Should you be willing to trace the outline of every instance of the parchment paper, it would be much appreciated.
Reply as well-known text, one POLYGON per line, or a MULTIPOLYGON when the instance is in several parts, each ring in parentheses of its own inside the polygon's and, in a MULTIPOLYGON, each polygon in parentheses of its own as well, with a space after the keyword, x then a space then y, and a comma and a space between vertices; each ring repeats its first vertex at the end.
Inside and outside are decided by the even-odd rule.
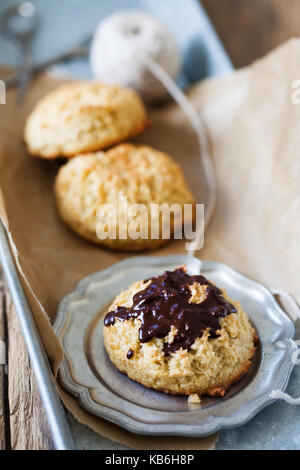
MULTIPOLYGON (((300 259, 299 237, 300 233, 300 168, 299 141, 300 105, 293 105, 291 83, 300 76, 300 40, 293 40, 250 67, 225 78, 209 80, 195 87, 190 93, 191 100, 203 115, 208 127, 211 149, 217 174, 219 194, 216 213, 205 235, 205 245, 199 254, 200 258, 221 261, 266 285, 285 289, 300 301, 299 275, 300 259)), ((60 163, 40 161, 27 156, 22 137, 24 119, 36 101, 48 91, 60 84, 59 80, 43 76, 35 82, 22 109, 15 106, 15 95, 9 92, 6 105, 0 106, 0 186, 3 198, 0 209, 9 227, 24 287, 55 372, 64 354, 51 328, 59 302, 63 296, 73 290, 77 282, 84 276, 106 267, 128 255, 105 250, 83 241, 70 231, 57 217, 53 194, 53 180, 60 163)), ((207 197, 196 140, 188 123, 174 104, 151 112, 153 126, 138 139, 168 152, 182 165, 189 183, 199 202, 204 202, 207 197)), ((206 439, 152 438, 133 435, 84 411, 73 397, 58 386, 63 402, 79 420, 105 436, 135 448, 152 449, 194 449, 211 448, 215 441, 215 436, 206 439)), ((184 252, 184 242, 178 241, 152 253, 161 255, 184 252)))

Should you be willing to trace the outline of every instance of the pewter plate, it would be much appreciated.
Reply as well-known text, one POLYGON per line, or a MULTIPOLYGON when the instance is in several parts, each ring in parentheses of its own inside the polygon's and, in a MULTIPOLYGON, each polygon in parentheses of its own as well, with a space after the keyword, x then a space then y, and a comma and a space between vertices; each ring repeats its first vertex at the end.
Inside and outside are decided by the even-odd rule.
POLYGON ((54 328, 57 336, 61 338, 65 351, 65 358, 59 369, 59 378, 64 388, 77 397, 82 407, 94 414, 121 426, 134 433, 149 435, 174 435, 200 437, 209 435, 219 430, 244 424, 262 409, 274 401, 270 397, 270 392, 275 389, 285 391, 293 367, 292 356, 293 352, 292 339, 294 335, 294 325, 277 303, 270 292, 263 286, 249 279, 221 263, 205 261, 183 255, 162 257, 133 257, 118 263, 109 268, 86 277, 77 286, 75 291, 64 298, 59 306, 54 328), (189 274, 203 274, 228 292, 233 299, 240 301, 242 306, 249 316, 258 333, 260 339, 258 348, 249 371, 242 379, 232 386, 223 398, 203 398, 200 404, 189 404, 186 397, 169 395, 146 388, 119 372, 109 360, 104 348, 102 336, 103 316, 106 307, 120 291, 127 288, 132 282, 160 274, 165 270, 171 270, 186 263, 189 274))

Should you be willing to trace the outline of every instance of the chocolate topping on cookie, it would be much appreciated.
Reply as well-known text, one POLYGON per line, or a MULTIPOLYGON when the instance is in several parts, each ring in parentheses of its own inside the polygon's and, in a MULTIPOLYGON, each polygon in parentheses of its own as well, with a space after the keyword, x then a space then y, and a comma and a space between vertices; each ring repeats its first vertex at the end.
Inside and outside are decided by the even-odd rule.
POLYGON ((201 338, 205 330, 209 329, 210 337, 214 338, 218 336, 217 332, 220 328, 219 319, 236 312, 236 308, 223 297, 222 291, 209 281, 202 275, 188 275, 182 267, 172 271, 166 271, 163 275, 151 278, 150 283, 145 289, 135 294, 133 298, 133 304, 130 308, 118 306, 116 310, 108 312, 105 317, 104 323, 106 327, 114 324, 116 318, 123 321, 135 318, 140 319, 139 339, 142 344, 154 338, 164 338, 171 330, 173 325, 177 331, 172 342, 163 344, 164 353, 168 355, 182 348, 189 349, 197 338, 201 338), (205 299, 199 303, 194 303, 190 301, 192 294, 190 288, 194 283, 205 286, 205 299))
POLYGON ((130 348, 127 353, 127 359, 131 359, 134 355, 134 351, 130 348))

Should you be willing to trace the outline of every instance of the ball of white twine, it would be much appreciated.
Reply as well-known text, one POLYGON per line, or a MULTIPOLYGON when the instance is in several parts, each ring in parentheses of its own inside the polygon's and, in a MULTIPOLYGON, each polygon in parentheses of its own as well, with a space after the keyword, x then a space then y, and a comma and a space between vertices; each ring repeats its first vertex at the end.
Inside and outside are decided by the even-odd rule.
POLYGON ((126 11, 113 14, 102 21, 96 30, 92 43, 90 57, 93 76, 105 82, 116 82, 136 89, 141 95, 145 101, 150 102, 156 101, 166 96, 166 89, 149 72, 144 62, 145 56, 150 57, 162 67, 171 78, 176 78, 179 72, 181 63, 180 53, 172 34, 164 25, 146 13, 138 11, 126 11))

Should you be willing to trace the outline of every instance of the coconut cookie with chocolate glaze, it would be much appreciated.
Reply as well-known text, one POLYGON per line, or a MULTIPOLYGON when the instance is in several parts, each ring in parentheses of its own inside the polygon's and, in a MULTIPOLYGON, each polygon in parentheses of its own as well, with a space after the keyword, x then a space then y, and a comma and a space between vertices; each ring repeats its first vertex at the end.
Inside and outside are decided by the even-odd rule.
POLYGON ((171 394, 223 396, 232 383, 236 381, 248 371, 255 349, 256 333, 248 317, 238 302, 232 301, 227 294, 201 275, 188 275, 183 267, 170 272, 166 271, 163 275, 144 281, 136 282, 127 290, 119 294, 109 308, 104 320, 103 332, 105 347, 112 362, 119 370, 145 386, 171 394))
POLYGON ((133 90, 116 85, 105 84, 98 82, 75 82, 64 85, 49 93, 39 101, 27 119, 24 133, 24 137, 29 153, 42 158, 72 157, 80 153, 85 153, 105 148, 114 145, 137 135, 145 129, 149 123, 145 108, 139 95, 133 90))

